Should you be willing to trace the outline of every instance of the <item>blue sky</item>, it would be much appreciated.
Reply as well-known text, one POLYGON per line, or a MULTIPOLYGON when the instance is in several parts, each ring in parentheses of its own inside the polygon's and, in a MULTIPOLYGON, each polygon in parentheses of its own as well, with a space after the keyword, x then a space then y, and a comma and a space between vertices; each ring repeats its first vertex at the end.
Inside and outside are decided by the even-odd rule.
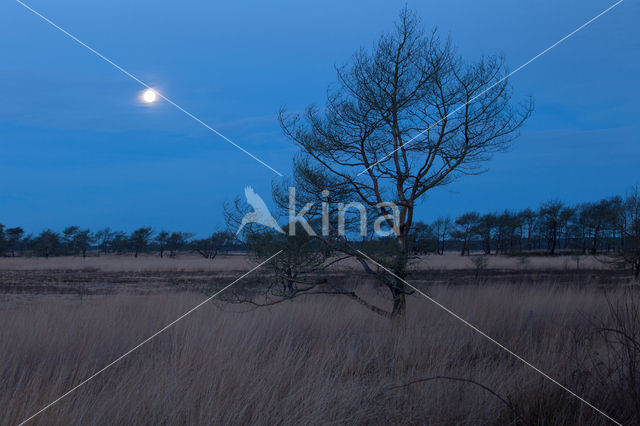
MULTIPOLYGON (((206 234, 222 224, 222 203, 240 194, 248 184, 267 199, 274 174, 168 104, 145 105, 138 100, 142 87, 13 1, 0 4, 0 224, 23 227, 31 232, 74 224, 95 229, 106 226, 128 230, 144 225, 206 234)), ((129 1, 32 0, 25 2, 286 175, 296 148, 282 136, 276 118, 280 106, 297 111, 312 103, 323 104, 327 86, 335 80, 334 66, 345 63, 356 48, 371 46, 382 32, 390 30, 403 1, 333 1, 217 2, 194 0, 175 2, 129 1)), ((486 211, 533 206, 555 197, 575 203, 621 193, 639 181, 640 135, 639 113, 640 33, 637 28, 640 3, 629 0, 512 77, 517 97, 534 96, 536 110, 511 150, 492 159, 487 174, 465 178, 424 198, 418 215, 426 221, 443 214, 455 215, 469 209, 486 211)), ((411 1, 407 4, 418 12, 427 28, 437 26, 443 35, 450 35, 463 56, 471 60, 482 54, 503 53, 512 70, 610 5, 610 1, 505 1, 411 1)))

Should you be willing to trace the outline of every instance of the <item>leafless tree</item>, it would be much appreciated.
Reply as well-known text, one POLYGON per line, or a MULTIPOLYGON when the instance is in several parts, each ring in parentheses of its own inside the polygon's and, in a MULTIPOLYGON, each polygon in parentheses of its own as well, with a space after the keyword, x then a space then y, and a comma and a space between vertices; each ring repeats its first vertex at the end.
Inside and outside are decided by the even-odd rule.
POLYGON ((223 250, 230 245, 233 239, 233 234, 226 231, 217 231, 206 238, 193 240, 190 245, 192 250, 197 252, 206 259, 214 259, 218 255, 219 251, 223 250))
POLYGON ((428 191, 448 184, 461 175, 479 173, 483 162, 507 147, 532 111, 530 100, 516 107, 511 102, 512 92, 506 78, 506 70, 501 57, 485 56, 476 62, 466 63, 456 52, 450 41, 441 41, 436 31, 425 33, 416 14, 405 8, 401 12, 394 31, 383 35, 371 50, 362 49, 355 53, 350 63, 337 69, 338 83, 329 89, 325 109, 311 106, 302 114, 291 114, 281 110, 280 119, 282 130, 302 151, 294 160, 294 183, 302 201, 321 201, 327 188, 336 199, 343 197, 363 203, 370 209, 385 217, 389 226, 394 226, 391 208, 380 203, 393 202, 400 208, 394 257, 376 259, 385 263, 398 278, 391 278, 367 266, 363 258, 346 239, 340 240, 337 249, 344 254, 357 257, 366 271, 372 273, 389 289, 393 302, 391 317, 402 317, 405 311, 407 290, 403 282, 409 261, 408 237, 414 222, 414 211, 418 202, 428 191))
POLYGON ((487 268, 488 264, 488 259, 487 255, 475 255, 471 257, 470 258, 470 259, 475 268, 475 280, 478 281, 478 279, 481 273, 487 268))
POLYGON ((445 250, 445 243, 451 227, 451 217, 440 217, 434 221, 433 226, 439 241, 438 254, 443 255, 445 250))

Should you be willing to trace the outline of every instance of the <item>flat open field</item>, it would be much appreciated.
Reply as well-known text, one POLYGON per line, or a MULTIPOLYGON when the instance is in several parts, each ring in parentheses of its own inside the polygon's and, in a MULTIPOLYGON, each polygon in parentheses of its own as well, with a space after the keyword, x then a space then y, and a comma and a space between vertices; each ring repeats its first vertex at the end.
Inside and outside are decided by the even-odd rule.
MULTIPOLYGON (((608 419, 425 298, 416 294, 409 296, 406 322, 395 325, 342 296, 314 296, 263 308, 212 300, 33 419, 33 424, 366 424, 612 424, 608 419)), ((209 260, 193 257, 171 259, 113 256, 90 258, 0 259, 0 391, 1 424, 18 424, 106 366, 252 267, 252 261, 236 254, 209 260)), ((638 361, 640 353, 629 340, 604 330, 623 329, 633 340, 640 336, 639 291, 625 273, 609 270, 596 260, 581 259, 579 271, 574 258, 492 258, 487 268, 478 274, 469 259, 451 254, 427 257, 416 263, 410 281, 448 308, 616 420, 628 424, 640 422, 638 361)), ((334 270, 335 278, 383 306, 389 301, 365 276, 348 266, 334 270)), ((258 285, 265 276, 258 271, 239 284, 258 285)))
MULTIPOLYGON (((88 295, 93 294, 138 293, 188 291, 209 291, 224 286, 240 275, 256 266, 257 262, 242 254, 219 255, 213 260, 191 255, 183 255, 176 258, 143 255, 138 257, 113 255, 88 257, 14 258, 0 258, 0 293, 42 294, 47 293, 88 295)), ((461 284, 476 284, 485 282, 530 283, 550 281, 557 283, 592 283, 609 284, 628 281, 627 274, 611 270, 608 265, 591 256, 571 257, 534 257, 524 258, 501 256, 489 256, 487 266, 476 274, 476 268, 469 256, 461 256, 455 253, 447 253, 442 256, 433 255, 420 257, 411 261, 411 282, 427 285, 440 284, 452 285, 461 284)), ((344 282, 352 284, 362 281, 366 276, 356 261, 345 261, 332 266, 330 274, 339 277, 344 282)), ((242 282, 259 284, 262 271, 258 270, 242 282)))
MULTIPOLYGON (((244 272, 257 264, 243 254, 232 254, 220 255, 214 259, 207 259, 197 255, 181 255, 176 258, 142 255, 137 258, 128 255, 111 255, 91 256, 84 258, 75 256, 55 257, 44 259, 39 257, 25 258, 0 257, 0 270, 78 270, 114 272, 244 272)), ((576 258, 569 256, 539 256, 527 257, 524 262, 519 257, 487 255, 489 269, 528 270, 577 270, 576 258)), ((457 253, 448 252, 443 255, 422 256, 412 261, 414 270, 437 270, 470 269, 475 268, 469 256, 461 256, 457 253)), ((583 269, 608 269, 607 265, 592 256, 579 256, 579 267, 583 269)), ((359 269, 357 262, 340 262, 335 270, 348 270, 359 269)))

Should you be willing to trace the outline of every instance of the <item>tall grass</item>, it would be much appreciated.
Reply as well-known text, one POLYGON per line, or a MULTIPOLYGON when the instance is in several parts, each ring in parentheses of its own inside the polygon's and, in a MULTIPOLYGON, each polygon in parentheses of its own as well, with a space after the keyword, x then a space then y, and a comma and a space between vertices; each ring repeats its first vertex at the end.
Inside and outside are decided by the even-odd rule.
MULTIPOLYGON (((606 419, 420 296, 410 296, 406 324, 400 329, 349 300, 339 297, 319 296, 254 310, 211 302, 36 418, 33 424, 318 424, 391 423, 414 424, 608 424, 606 419), (440 379, 408 383, 435 376, 469 379, 485 388, 469 382, 440 379)), ((16 424, 47 404, 203 299, 199 294, 180 293, 163 296, 95 296, 82 299, 53 297, 20 302, 5 299, 0 306, 0 404, 2 424, 16 424)), ((432 288, 435 298, 621 422, 638 424, 640 418, 628 392, 613 392, 626 378, 624 373, 608 374, 607 362, 620 363, 601 334, 605 324, 615 328, 617 319, 611 316, 611 307, 628 300, 629 294, 619 290, 605 296, 596 288, 491 285, 432 288)), ((640 328, 633 318, 627 326, 640 328)))

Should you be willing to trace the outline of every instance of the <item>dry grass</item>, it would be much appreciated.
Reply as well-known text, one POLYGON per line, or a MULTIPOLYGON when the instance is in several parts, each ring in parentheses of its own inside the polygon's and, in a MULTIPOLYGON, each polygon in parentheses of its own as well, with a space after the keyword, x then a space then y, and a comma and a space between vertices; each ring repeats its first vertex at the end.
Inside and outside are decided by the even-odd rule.
MULTIPOLYGON (((53 257, 46 259, 39 257, 8 257, 0 258, 0 270, 94 270, 106 272, 215 272, 246 271, 256 264, 243 253, 220 255, 211 261, 198 255, 182 254, 174 258, 165 257, 161 258, 156 255, 142 255, 137 258, 130 254, 124 255, 103 255, 84 258, 76 256, 53 257)), ((571 256, 541 256, 522 258, 510 256, 492 256, 487 256, 488 261, 487 268, 507 270, 531 270, 535 271, 574 270, 578 268, 577 259, 571 256)), ((448 252, 441 256, 435 255, 422 256, 412 262, 412 267, 418 270, 442 270, 475 269, 472 258, 478 255, 461 256, 457 253, 448 252)), ((583 269, 607 269, 608 265, 591 256, 579 256, 579 267, 583 269)), ((338 263, 334 269, 346 271, 354 270, 361 271, 361 266, 356 260, 338 263)))
MULTIPOLYGON (((471 384, 442 380, 389 389, 413 380, 438 375, 472 378, 512 402, 521 424, 607 424, 605 419, 419 296, 409 297, 408 319, 402 331, 350 301, 337 297, 316 297, 245 312, 243 307, 211 303, 38 417, 35 424, 363 424, 514 424, 514 415, 504 403, 480 387, 471 384)), ((0 305, 0 405, 3 411, 2 424, 15 424, 42 407, 204 298, 194 293, 143 296, 93 296, 85 299, 42 296, 20 304, 10 295, 0 305)), ((631 422, 639 419, 604 386, 619 386, 619 382, 592 382, 593 352, 606 353, 607 345, 595 338, 589 318, 608 318, 608 305, 602 293, 594 287, 582 288, 490 285, 432 288, 433 296, 621 421, 631 422)), ((622 291, 611 293, 612 301, 622 297, 622 291)))
POLYGON ((115 255, 92 256, 85 258, 74 256, 51 257, 47 259, 39 257, 10 257, 0 258, 0 270, 94 270, 106 272, 196 272, 246 271, 255 265, 246 256, 241 254, 220 255, 213 260, 204 258, 198 255, 182 255, 175 258, 166 257, 162 258, 156 255, 140 255, 137 259, 132 255, 115 255))

